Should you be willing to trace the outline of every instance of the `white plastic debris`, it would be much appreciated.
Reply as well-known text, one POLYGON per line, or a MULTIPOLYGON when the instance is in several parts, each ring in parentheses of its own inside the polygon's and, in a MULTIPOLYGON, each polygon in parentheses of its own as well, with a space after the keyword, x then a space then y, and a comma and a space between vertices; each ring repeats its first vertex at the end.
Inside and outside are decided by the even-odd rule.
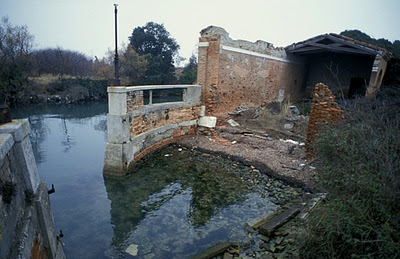
POLYGON ((285 139, 287 140, 280 139, 280 141, 282 141, 286 143, 291 143, 292 144, 299 145, 299 142, 295 141, 291 139, 285 139))
POLYGON ((230 119, 226 122, 228 122, 230 126, 235 127, 239 126, 241 125, 232 119, 230 119))

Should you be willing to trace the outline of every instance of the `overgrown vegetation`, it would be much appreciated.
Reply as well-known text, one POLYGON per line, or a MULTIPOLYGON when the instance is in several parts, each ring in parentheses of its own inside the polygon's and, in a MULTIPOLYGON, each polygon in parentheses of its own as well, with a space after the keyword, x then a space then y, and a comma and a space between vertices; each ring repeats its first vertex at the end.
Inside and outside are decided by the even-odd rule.
POLYGON ((334 127, 327 128, 318 135, 315 146, 317 156, 316 161, 318 168, 318 181, 323 189, 329 194, 327 200, 311 213, 308 222, 306 236, 302 236, 303 243, 302 256, 306 258, 339 258, 343 257, 362 258, 398 258, 400 254, 400 119, 400 86, 383 88, 375 99, 357 99, 346 102, 344 109, 346 121, 334 127))
POLYGON ((3 183, 0 183, 0 193, 2 196, 2 198, 3 202, 7 204, 11 204, 11 202, 16 193, 16 185, 10 181, 7 181, 3 183))
POLYGON ((377 39, 375 39, 371 37, 365 33, 358 30, 346 30, 344 31, 339 34, 370 44, 383 48, 390 52, 398 59, 400 58, 400 40, 395 40, 394 42, 390 42, 389 40, 383 38, 377 39))

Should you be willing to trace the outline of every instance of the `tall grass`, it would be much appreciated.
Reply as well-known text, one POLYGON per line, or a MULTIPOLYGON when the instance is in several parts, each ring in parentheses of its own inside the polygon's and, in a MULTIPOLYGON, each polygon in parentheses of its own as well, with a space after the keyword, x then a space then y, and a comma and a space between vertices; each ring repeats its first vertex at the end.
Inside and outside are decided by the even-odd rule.
POLYGON ((315 148, 317 156, 316 163, 318 167, 318 181, 323 189, 329 193, 327 201, 312 212, 307 223, 307 230, 303 240, 302 258, 400 258, 400 91, 399 87, 384 88, 375 99, 358 99, 346 102, 344 109, 346 121, 334 127, 327 128, 316 137, 315 148))

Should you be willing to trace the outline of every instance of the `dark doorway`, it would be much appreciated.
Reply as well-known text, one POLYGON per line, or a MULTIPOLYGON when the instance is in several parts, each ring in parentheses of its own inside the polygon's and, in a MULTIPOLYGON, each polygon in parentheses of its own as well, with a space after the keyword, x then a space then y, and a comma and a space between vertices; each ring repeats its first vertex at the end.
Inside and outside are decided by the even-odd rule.
POLYGON ((351 78, 350 86, 348 94, 348 98, 354 98, 357 96, 365 96, 366 92, 367 85, 367 81, 365 78, 355 77, 353 78, 351 78))

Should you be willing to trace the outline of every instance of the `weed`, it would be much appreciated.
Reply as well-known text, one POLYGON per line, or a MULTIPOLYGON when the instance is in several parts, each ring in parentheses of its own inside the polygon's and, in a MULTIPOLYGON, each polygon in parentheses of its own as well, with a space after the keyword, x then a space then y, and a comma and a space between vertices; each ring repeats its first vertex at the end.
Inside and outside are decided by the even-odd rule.
POLYGON ((32 205, 34 200, 35 196, 32 190, 27 189, 23 192, 25 193, 25 202, 27 206, 28 206, 32 205))
POLYGON ((7 204, 10 204, 12 200, 13 196, 15 196, 16 188, 15 184, 9 181, 3 183, 0 188, 0 194, 1 192, 3 202, 7 204))
POLYGON ((327 128, 316 137, 315 148, 317 156, 318 176, 320 185, 329 193, 327 202, 311 213, 307 225, 306 236, 300 240, 304 240, 302 252, 302 257, 326 258, 354 257, 359 258, 392 258, 400 256, 400 191, 400 115, 398 111, 400 107, 400 87, 383 90, 375 99, 357 99, 346 102, 344 108, 346 121, 334 127, 327 128))

